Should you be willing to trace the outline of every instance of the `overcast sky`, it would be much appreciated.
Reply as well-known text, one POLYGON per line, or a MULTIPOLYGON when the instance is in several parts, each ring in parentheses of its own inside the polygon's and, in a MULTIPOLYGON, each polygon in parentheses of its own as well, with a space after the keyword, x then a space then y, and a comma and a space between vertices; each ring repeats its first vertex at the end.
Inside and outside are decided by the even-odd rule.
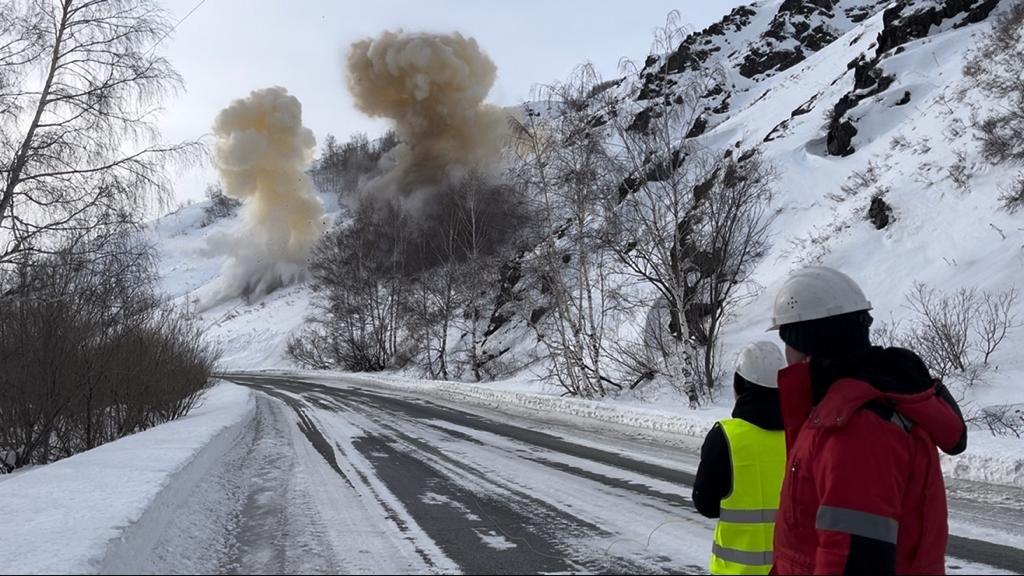
MULTIPOLYGON (((284 86, 303 103, 304 123, 314 131, 319 143, 330 132, 342 139, 359 130, 375 136, 387 128, 384 122, 370 119, 354 109, 344 83, 343 57, 349 45, 360 38, 376 36, 381 30, 401 28, 409 31, 458 32, 474 37, 498 66, 498 77, 488 101, 507 106, 528 98, 532 85, 565 78, 577 64, 590 60, 605 77, 615 77, 620 57, 642 61, 650 47, 653 31, 673 8, 681 11, 683 21, 698 30, 719 19, 741 0, 647 0, 609 3, 579 0, 522 0, 505 2, 461 0, 375 1, 360 3, 336 0, 207 0, 159 47, 186 80, 186 92, 167 102, 162 128, 166 140, 194 139, 208 133, 215 114, 232 100, 246 95, 250 90, 275 85, 284 86)), ((216 180, 215 172, 209 167, 177 175, 178 200, 200 199, 206 183, 216 180)), ((161 0, 175 22, 186 15, 200 0, 161 0)))

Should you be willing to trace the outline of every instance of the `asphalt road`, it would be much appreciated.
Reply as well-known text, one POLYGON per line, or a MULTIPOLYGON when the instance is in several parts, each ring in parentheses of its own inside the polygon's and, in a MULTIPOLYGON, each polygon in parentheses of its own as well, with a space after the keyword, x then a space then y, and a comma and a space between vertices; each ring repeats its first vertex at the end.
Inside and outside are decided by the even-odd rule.
MULTIPOLYGON (((697 515, 688 498, 692 475, 681 462, 678 466, 608 437, 607 449, 595 441, 581 442, 534 428, 527 421, 520 425, 419 399, 372 390, 354 382, 339 388, 281 376, 232 375, 228 378, 288 407, 299 430, 323 461, 349 487, 384 512, 382 521, 395 535, 410 542, 416 556, 403 566, 411 570, 497 574, 572 572, 609 573, 704 573, 713 523, 697 515)), ((976 570, 982 565, 1024 574, 1024 550, 1007 545, 953 535, 948 546, 950 573, 976 570)), ((237 549, 267 549, 254 535, 238 537, 237 549)), ((1020 520, 1019 511, 1006 508, 1007 521, 1020 520)), ((987 508, 961 496, 963 507, 987 508)), ((343 559, 327 562, 333 567, 344 567, 343 559)), ((344 549, 335 556, 348 556, 344 549)))

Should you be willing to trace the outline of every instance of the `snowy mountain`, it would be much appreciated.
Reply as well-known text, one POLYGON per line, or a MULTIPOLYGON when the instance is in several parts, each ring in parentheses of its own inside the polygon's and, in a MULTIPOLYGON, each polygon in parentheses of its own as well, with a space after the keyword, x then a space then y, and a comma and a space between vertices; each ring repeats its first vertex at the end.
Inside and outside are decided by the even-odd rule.
MULTIPOLYGON (((963 287, 998 292, 1017 286, 1022 276, 1024 233, 1017 217, 1002 209, 999 196, 1019 168, 991 164, 982 159, 973 125, 999 104, 984 95, 962 74, 966 57, 1008 2, 904 1, 887 6, 871 2, 766 2, 738 8, 718 23, 685 39, 675 52, 649 56, 638 78, 627 78, 616 86, 620 114, 634 114, 634 124, 650 115, 651 98, 674 99, 672 78, 650 72, 666 64, 671 71, 723 66, 726 84, 704 96, 706 125, 699 135, 709 146, 745 148, 760 144, 778 169, 773 246, 753 276, 764 291, 739 311, 725 334, 726 359, 746 342, 763 338, 775 290, 788 273, 799 266, 819 263, 843 269, 861 283, 874 305, 876 321, 898 322, 910 316, 905 297, 917 281, 949 293, 963 287)), ((975 389, 977 403, 1000 402, 1023 368, 1013 352, 1022 335, 1018 332, 1001 348, 989 386, 975 389)), ((495 356, 530 348, 521 342, 529 333, 510 311, 498 307, 487 348, 495 356)), ((514 281, 503 290, 515 293, 514 281)))
MULTIPOLYGON (((672 86, 662 86, 661 68, 665 66, 670 74, 688 71, 709 70, 720 66, 724 73, 723 81, 705 95, 705 113, 698 132, 705 132, 727 120, 733 115, 759 101, 769 80, 778 74, 802 62, 815 53, 830 45, 861 22, 880 11, 889 2, 857 0, 818 0, 811 1, 758 2, 736 8, 720 21, 698 33, 687 36, 676 49, 665 54, 652 54, 646 59, 638 81, 627 83, 627 94, 634 95, 637 101, 647 101, 672 90, 672 86)), ((650 113, 650 107, 645 107, 637 116, 639 123, 650 113)))
MULTIPOLYGON (((761 146, 778 171, 772 248, 754 272, 760 294, 742 307, 724 331, 724 359, 748 341, 763 338, 774 292, 788 272, 802 265, 820 263, 840 268, 860 282, 874 305, 877 321, 899 321, 910 316, 905 297, 917 281, 950 293, 963 286, 998 292, 1018 285, 1024 263, 1024 230, 1017 217, 1002 208, 999 196, 1018 170, 1010 165, 992 165, 982 158, 974 127, 978 118, 999 106, 963 76, 964 60, 998 14, 1013 4, 1006 0, 905 0, 893 3, 862 0, 821 0, 802 2, 775 0, 741 6, 707 29, 691 34, 670 50, 648 56, 637 73, 614 82, 619 114, 631 123, 643 125, 657 102, 673 99, 674 73, 713 69, 723 80, 702 97, 703 113, 689 135, 721 149, 761 146)), ((284 345, 309 311, 310 289, 296 285, 252 304, 235 300, 202 313, 211 335, 223 347, 225 367, 252 368, 286 365, 284 345)), ((196 301, 220 268, 221 258, 205 251, 206 237, 240 225, 231 219, 200 228, 200 207, 194 205, 160 221, 152 232, 164 255, 161 266, 166 292, 183 301, 196 301)), ((518 277, 511 271, 495 295, 495 306, 484 350, 500 362, 526 359, 536 352, 536 340, 509 302, 516 298, 518 277)), ((1024 365, 1014 354, 1024 334, 1013 331, 993 359, 994 371, 970 399, 982 405, 1004 402, 1014 382, 1024 374, 1024 365)))

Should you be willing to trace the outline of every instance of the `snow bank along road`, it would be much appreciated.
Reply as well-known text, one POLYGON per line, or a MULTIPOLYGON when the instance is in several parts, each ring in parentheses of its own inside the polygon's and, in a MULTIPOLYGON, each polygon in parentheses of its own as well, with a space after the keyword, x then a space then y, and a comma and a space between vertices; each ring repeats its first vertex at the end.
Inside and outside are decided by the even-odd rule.
MULTIPOLYGON (((285 376, 232 375, 229 380, 257 390, 255 415, 216 469, 197 485, 170 522, 149 538, 144 552, 132 545, 130 553, 106 560, 105 569, 113 571, 198 571, 278 573, 338 572, 503 573, 601 572, 614 573, 702 573, 705 569, 714 524, 695 513, 688 499, 696 455, 650 443, 578 434, 568 429, 456 408, 417 397, 376 390, 365 381, 344 381, 328 386, 285 376), (196 517, 225 528, 203 539, 194 538, 196 517)), ((963 502, 953 488, 953 508, 964 510, 956 525, 975 537, 954 536, 949 547, 949 572, 1024 573, 1024 523, 1020 511, 1024 496, 1011 490, 988 494, 983 486, 963 484, 963 502)))

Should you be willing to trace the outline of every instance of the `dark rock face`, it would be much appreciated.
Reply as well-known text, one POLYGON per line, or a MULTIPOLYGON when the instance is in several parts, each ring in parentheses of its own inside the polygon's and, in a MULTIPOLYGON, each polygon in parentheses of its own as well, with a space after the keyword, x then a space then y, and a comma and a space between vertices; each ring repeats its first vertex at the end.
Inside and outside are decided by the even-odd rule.
POLYGON ((769 71, 783 71, 804 60, 806 56, 798 46, 795 50, 782 50, 765 52, 755 48, 745 58, 739 69, 740 74, 748 79, 769 71))
POLYGON ((637 191, 649 182, 659 182, 668 179, 685 160, 687 156, 679 149, 675 149, 671 155, 671 159, 651 160, 646 163, 642 172, 636 173, 626 177, 620 184, 618 189, 620 203, 631 194, 637 191))
POLYGON ((648 77, 638 93, 636 100, 639 101, 654 99, 670 92, 672 88, 676 85, 676 80, 661 74, 653 74, 648 77))
POLYGON ((643 109, 636 115, 631 123, 626 127, 626 131, 645 132, 649 129, 651 120, 653 119, 653 107, 649 107, 643 109))
POLYGON ((926 37, 932 26, 939 26, 943 21, 963 15, 962 19, 954 25, 958 27, 984 20, 998 4, 998 0, 946 0, 942 5, 914 10, 915 2, 911 0, 902 0, 884 12, 883 17, 884 27, 878 38, 876 54, 880 55, 891 49, 917 39, 926 37))
POLYGON ((662 59, 653 55, 647 58, 641 74, 643 80, 642 93, 653 94, 657 93, 648 84, 654 82, 656 78, 687 71, 700 71, 713 54, 722 50, 711 39, 717 36, 724 36, 729 32, 739 31, 749 25, 751 17, 756 15, 756 11, 747 6, 741 6, 736 8, 717 23, 711 25, 700 32, 688 35, 674 52, 668 55, 660 69, 654 68, 662 59))
POLYGON ((886 75, 879 65, 881 59, 877 57, 869 59, 862 54, 848 64, 848 69, 854 70, 854 86, 852 91, 843 96, 837 105, 837 109, 842 108, 841 115, 856 105, 859 101, 884 91, 894 82, 894 76, 886 75))
MULTIPOLYGON (((750 78, 772 71, 783 71, 803 61, 808 54, 816 52, 833 42, 841 33, 829 23, 836 17, 834 10, 840 0, 785 0, 762 37, 763 47, 755 47, 748 53, 739 70, 741 75, 750 78), (775 47, 791 39, 796 40, 798 46, 782 48, 775 47)), ((878 3, 858 6, 862 19, 874 13, 878 3)))
MULTIPOLYGON (((647 58, 640 74, 641 81, 636 97, 637 101, 654 99, 670 93, 676 82, 670 76, 684 72, 698 72, 705 69, 713 58, 717 57, 722 47, 716 39, 723 37, 732 32, 738 32, 750 24, 751 18, 758 13, 748 6, 739 6, 719 21, 700 32, 688 35, 673 52, 664 57, 652 55, 647 58)), ((728 97, 723 86, 717 86, 703 97, 712 100, 720 96, 728 97)))
MULTIPOLYGON (((858 132, 852 121, 845 118, 845 114, 854 107, 863 99, 878 91, 868 91, 863 93, 852 92, 845 95, 837 102, 833 109, 827 133, 827 150, 830 156, 848 156, 856 152, 852 146, 852 139, 858 132)), ((893 80, 888 77, 887 85, 893 80)))
POLYGON ((712 113, 717 114, 724 114, 728 112, 730 108, 730 94, 726 94, 719 104, 719 105, 712 109, 712 113))
POLYGON ((532 310, 530 315, 529 324, 536 325, 545 316, 549 308, 541 306, 532 310))
POLYGON ((856 7, 850 8, 845 11, 845 15, 854 23, 859 23, 865 20, 873 14, 873 10, 869 7, 865 6, 858 6, 856 7))
POLYGON ((904 93, 900 100, 895 103, 896 106, 901 106, 906 104, 911 101, 911 93, 909 90, 904 92, 904 93))
POLYGON ((854 153, 854 149, 852 146, 852 139, 858 132, 854 124, 848 120, 843 120, 839 122, 833 121, 833 125, 829 130, 827 136, 827 149, 829 154, 835 156, 848 156, 854 153))
POLYGON ((761 140, 766 143, 774 140, 785 135, 789 129, 790 119, 786 119, 778 124, 761 140))
POLYGON ((868 218, 877 230, 881 230, 887 227, 892 220, 892 208, 879 194, 872 198, 868 213, 868 218))
MULTIPOLYGON (((790 68, 805 60, 808 56, 833 42, 843 31, 832 24, 846 20, 838 8, 843 0, 784 0, 766 27, 753 42, 736 43, 734 34, 748 28, 764 7, 740 6, 720 21, 697 33, 688 35, 675 50, 662 56, 652 55, 645 60, 635 98, 639 102, 651 101, 651 105, 634 116, 629 126, 630 131, 647 131, 660 105, 687 104, 674 93, 678 87, 677 74, 713 70, 715 60, 725 57, 742 77, 760 80, 790 68)), ((722 117, 730 113, 733 94, 728 82, 716 82, 701 97, 704 114, 687 136, 692 137, 705 133, 722 121, 722 117)), ((860 0, 856 2, 843 2, 845 13, 855 9, 866 16, 878 13, 890 0, 860 0)), ((780 125, 778 133, 786 127, 780 125)))
POLYGON ((707 128, 708 124, 707 119, 702 115, 697 117, 690 129, 686 134, 686 138, 692 138, 700 135, 704 133, 707 128))
POLYGON ((806 114, 814 109, 814 105, 821 93, 817 93, 805 102, 791 112, 791 118, 806 114))
MULTIPOLYGON (((979 21, 987 17, 998 3, 998 0, 946 0, 939 6, 929 5, 920 8, 920 2, 915 0, 901 0, 883 12, 883 28, 877 38, 874 55, 870 57, 864 54, 850 62, 849 67, 854 70, 854 87, 837 102, 829 125, 827 138, 829 154, 845 156, 854 152, 850 142, 857 130, 846 114, 863 100, 889 89, 895 80, 893 76, 885 74, 881 64, 891 51, 899 53, 906 43, 926 37, 931 29, 949 19, 961 18, 954 26, 960 26, 979 21)), ((910 94, 908 90, 896 105, 902 105, 910 102, 910 94)))
POLYGON ((495 305, 489 321, 488 327, 484 334, 485 338, 491 336, 507 323, 512 317, 512 313, 504 310, 505 305, 514 301, 516 297, 515 288, 522 278, 522 267, 521 263, 526 253, 520 252, 515 259, 503 265, 499 273, 501 278, 498 293, 495 299, 495 305))

